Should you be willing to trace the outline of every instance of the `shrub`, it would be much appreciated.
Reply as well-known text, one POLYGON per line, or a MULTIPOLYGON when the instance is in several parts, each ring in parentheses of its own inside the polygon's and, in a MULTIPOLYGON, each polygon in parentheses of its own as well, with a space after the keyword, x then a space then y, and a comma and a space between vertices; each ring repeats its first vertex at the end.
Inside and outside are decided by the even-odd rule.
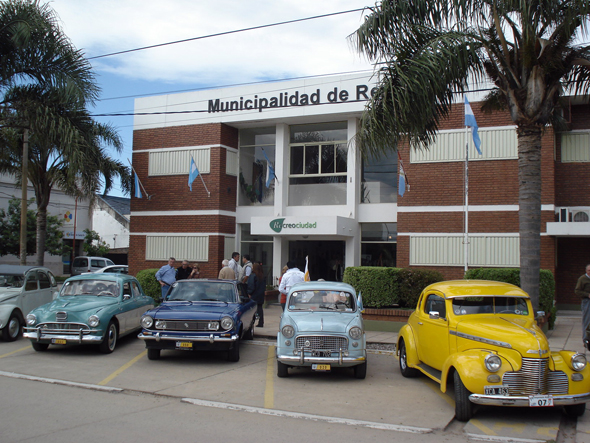
POLYGON ((405 268, 398 270, 398 286, 399 302, 400 306, 405 307, 415 308, 418 302, 419 296, 424 288, 431 284, 445 280, 443 274, 437 271, 420 269, 409 269, 405 268))
POLYGON ((145 269, 137 273, 136 277, 144 291, 145 294, 151 297, 155 300, 157 305, 162 295, 161 287, 158 281, 156 280, 155 275, 158 269, 145 269))

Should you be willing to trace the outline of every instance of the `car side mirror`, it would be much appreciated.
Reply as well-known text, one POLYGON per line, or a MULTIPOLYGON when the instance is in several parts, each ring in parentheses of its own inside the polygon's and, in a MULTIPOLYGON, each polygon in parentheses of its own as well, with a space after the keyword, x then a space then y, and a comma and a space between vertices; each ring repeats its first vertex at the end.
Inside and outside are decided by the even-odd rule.
POLYGON ((246 296, 240 295, 240 302, 242 303, 246 303, 251 300, 250 298, 246 296))
POLYGON ((129 294, 124 294, 123 296, 123 300, 127 300, 131 299, 131 295, 129 294))
POLYGON ((161 296, 158 300, 159 303, 163 303, 164 302, 164 298, 162 297, 161 296))
POLYGON ((544 318, 545 316, 545 311, 537 311, 536 314, 536 320, 541 319, 539 318, 544 318))
POLYGON ((437 311, 430 311, 429 314, 429 318, 432 319, 440 319, 440 313, 437 311))

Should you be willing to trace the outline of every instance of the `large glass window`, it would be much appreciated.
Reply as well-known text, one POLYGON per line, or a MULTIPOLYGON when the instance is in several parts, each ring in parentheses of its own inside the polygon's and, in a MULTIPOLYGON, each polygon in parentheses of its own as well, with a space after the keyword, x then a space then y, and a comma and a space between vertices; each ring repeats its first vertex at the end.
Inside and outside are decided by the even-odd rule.
POLYGON ((363 223, 361 226, 361 266, 371 266, 396 267, 397 231, 397 223, 363 223))
POLYGON ((270 165, 274 171, 275 165, 275 148, 276 132, 275 127, 268 127, 264 128, 253 128, 240 130, 240 135, 239 162, 240 166, 239 179, 239 190, 238 205, 242 206, 259 205, 274 205, 274 180, 268 180, 269 170, 268 163, 270 160, 270 165))
POLYGON ((273 256, 273 240, 272 236, 252 235, 251 232, 250 224, 240 224, 241 236, 240 253, 242 258, 245 253, 250 256, 252 263, 262 263, 263 270, 267 286, 273 284, 272 266, 273 256))
POLYGON ((290 130, 290 165, 289 188, 289 205, 294 206, 319 205, 342 205, 346 203, 347 159, 348 152, 347 139, 347 122, 326 123, 292 126, 290 130))
POLYGON ((397 202, 397 190, 398 184, 397 175, 397 167, 398 161, 396 152, 391 151, 386 154, 376 157, 372 157, 363 161, 361 187, 361 203, 392 203, 397 202))

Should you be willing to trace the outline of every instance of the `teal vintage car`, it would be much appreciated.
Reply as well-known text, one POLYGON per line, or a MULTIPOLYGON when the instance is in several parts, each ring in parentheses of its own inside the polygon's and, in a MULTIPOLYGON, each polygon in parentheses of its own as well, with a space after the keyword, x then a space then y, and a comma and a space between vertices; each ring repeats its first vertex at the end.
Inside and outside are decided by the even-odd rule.
POLYGON ((90 344, 97 344, 101 353, 110 353, 114 351, 119 337, 132 333, 139 330, 142 313, 154 307, 154 300, 145 294, 136 278, 123 274, 89 274, 72 277, 65 281, 56 299, 31 311, 26 317, 26 325, 23 336, 31 340, 33 348, 37 351, 46 351, 49 345, 90 344))

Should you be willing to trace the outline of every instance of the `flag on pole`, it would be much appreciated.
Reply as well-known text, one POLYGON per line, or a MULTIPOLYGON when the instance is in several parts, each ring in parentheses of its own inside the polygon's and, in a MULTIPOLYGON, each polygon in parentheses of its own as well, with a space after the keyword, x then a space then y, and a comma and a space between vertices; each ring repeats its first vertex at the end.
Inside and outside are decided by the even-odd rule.
POLYGON ((466 96, 464 97, 465 105, 465 126, 471 127, 472 135, 475 147, 479 155, 482 155, 480 138, 478 132, 478 126, 475 119, 474 114, 466 96))
POLYGON ((273 179, 277 178, 276 177, 275 173, 270 161, 265 152, 263 148, 262 150, 263 154, 267 162, 267 169, 266 174, 267 178, 266 181, 266 187, 268 188, 273 179))
POLYGON ((401 157, 401 156, 398 150, 399 173, 398 192, 399 195, 403 197, 404 194, 407 186, 407 187, 409 191, 409 182, 407 178, 401 157))
POLYGON ((310 281, 310 277, 308 267, 308 256, 306 256, 306 261, 304 277, 304 281, 310 281))
POLYGON ((142 198, 142 195, 140 187, 139 180, 137 173, 135 171, 135 197, 138 198, 142 198))
POLYGON ((189 170, 188 181, 188 185, 190 189, 191 193, 192 191, 192 184, 197 177, 199 176, 199 172, 197 167, 192 156, 191 157, 191 161, 189 170))

